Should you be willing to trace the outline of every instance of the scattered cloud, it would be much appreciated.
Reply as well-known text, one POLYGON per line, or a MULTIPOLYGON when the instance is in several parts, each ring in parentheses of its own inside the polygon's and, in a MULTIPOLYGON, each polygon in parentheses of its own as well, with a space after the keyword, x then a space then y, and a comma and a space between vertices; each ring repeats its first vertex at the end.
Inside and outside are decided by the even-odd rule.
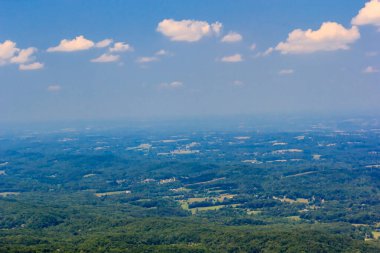
POLYGON ((166 83, 162 83, 158 86, 161 88, 170 89, 174 89, 178 88, 183 87, 183 82, 179 81, 172 81, 174 82, 166 83))
POLYGON ((274 48, 271 47, 269 48, 265 51, 264 51, 262 55, 265 56, 267 56, 273 53, 271 52, 274 52, 274 48))
POLYGON ((370 52, 367 52, 366 55, 368 57, 374 57, 378 55, 378 52, 374 51, 370 52))
POLYGON ((2 43, 0 43, 0 65, 4 65, 10 62, 10 59, 15 56, 16 53, 20 51, 21 50, 16 47, 16 43, 12 41, 8 40, 7 40, 2 43))
POLYGON ((269 48, 263 52, 259 52, 255 55, 256 59, 258 57, 264 57, 268 56, 273 53, 275 49, 271 47, 269 48))
POLYGON ((221 40, 221 42, 227 43, 231 43, 238 42, 242 41, 243 38, 242 35, 236 32, 229 32, 228 34, 224 36, 221 40))
POLYGON ((294 73, 294 70, 292 69, 283 69, 279 71, 278 74, 281 75, 290 75, 294 73))
POLYGON ((12 41, 8 40, 7 40, 2 43, 0 43, 0 66, 10 64, 18 64, 20 70, 33 70, 43 68, 43 64, 37 62, 33 63, 29 63, 32 61, 35 59, 34 55, 37 51, 37 49, 33 47, 30 47, 25 49, 21 49, 17 48, 16 43, 12 41))
POLYGON ((333 22, 324 22, 318 30, 314 31, 310 29, 305 31, 300 29, 293 30, 288 36, 287 40, 285 42, 281 42, 276 46, 275 50, 279 51, 283 54, 298 54, 311 53, 319 51, 326 51, 345 50, 349 49, 349 44, 354 42, 360 38, 360 34, 358 29, 355 25, 350 29, 346 29, 340 24, 333 22))
POLYGON ((243 59, 241 55, 239 54, 233 54, 235 55, 226 56, 221 58, 222 63, 223 62, 234 63, 243 61, 243 59))
POLYGON ((123 52, 132 51, 134 50, 132 46, 127 43, 121 42, 116 42, 113 47, 109 48, 110 52, 123 52))
POLYGON ((378 73, 379 71, 380 70, 372 66, 369 66, 367 67, 363 70, 363 73, 369 74, 374 73, 378 73))
POLYGON ((249 48, 252 52, 253 51, 256 49, 257 45, 254 43, 252 44, 251 45, 249 48))
POLYGON ((47 90, 50 92, 58 92, 62 90, 60 89, 62 89, 60 85, 51 85, 47 87, 47 90))
POLYGON ((60 41, 59 45, 54 47, 47 48, 47 52, 71 52, 78 51, 87 50, 91 48, 95 45, 93 41, 87 39, 82 35, 81 35, 71 40, 64 39, 60 41))
POLYGON ((142 64, 146 63, 155 62, 160 60, 160 58, 165 56, 172 55, 169 51, 162 49, 154 53, 154 56, 149 56, 141 57, 137 58, 136 62, 142 64))
POLYGON ((205 36, 214 35, 219 35, 222 28, 222 24, 220 22, 216 22, 211 24, 205 21, 189 20, 184 20, 178 21, 171 19, 163 19, 158 25, 156 30, 173 41, 177 41, 194 42, 198 41, 205 36))
POLYGON ((171 53, 166 50, 162 49, 158 51, 154 54, 158 56, 162 56, 171 55, 169 54, 171 53))
POLYGON ((29 62, 34 60, 36 58, 32 55, 36 52, 37 52, 37 49, 33 47, 31 47, 29 48, 20 50, 17 55, 11 58, 10 61, 12 63, 21 64, 29 62))
POLYGON ((109 54, 105 53, 106 54, 103 54, 96 58, 91 60, 91 62, 98 63, 104 63, 115 62, 119 60, 120 56, 118 55, 109 54))
POLYGON ((27 64, 23 64, 19 65, 19 70, 25 70, 23 71, 30 70, 35 70, 42 69, 44 66, 44 64, 39 62, 35 62, 33 63, 27 64))
POLYGON ((113 41, 112 39, 105 39, 101 41, 100 41, 95 44, 95 47, 100 48, 104 48, 109 46, 113 41))
POLYGON ((232 83, 233 86, 237 86, 240 87, 245 85, 244 82, 243 82, 240 80, 234 80, 232 83))
POLYGON ((351 22, 352 24, 357 26, 368 25, 372 25, 376 26, 380 28, 380 1, 378 0, 373 0, 371 1, 366 3, 365 5, 359 12, 352 20, 351 22))
POLYGON ((156 57, 139 57, 137 60, 138 63, 145 63, 154 62, 160 60, 156 57))

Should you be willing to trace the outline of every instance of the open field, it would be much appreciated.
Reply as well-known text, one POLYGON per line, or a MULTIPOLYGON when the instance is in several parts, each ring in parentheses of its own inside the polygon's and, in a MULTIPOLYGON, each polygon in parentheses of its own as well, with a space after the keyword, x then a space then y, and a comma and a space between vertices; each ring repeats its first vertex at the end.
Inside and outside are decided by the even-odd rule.
POLYGON ((318 172, 316 171, 308 171, 310 172, 305 172, 292 175, 286 176, 286 178, 295 177, 297 177, 307 175, 314 174, 318 172))
POLYGON ((19 192, 0 192, 0 196, 3 197, 5 197, 14 195, 18 195, 21 193, 19 192))
POLYGON ((128 194, 131 192, 127 191, 111 191, 111 192, 95 193, 95 196, 99 197, 108 196, 123 194, 128 194))
POLYGON ((373 231, 372 233, 373 237, 375 240, 379 240, 380 238, 380 232, 376 231, 373 231))
POLYGON ((294 200, 294 199, 287 198, 285 197, 281 198, 273 196, 273 199, 278 200, 282 202, 289 203, 297 203, 308 204, 309 202, 309 200, 304 198, 298 198, 294 200))
POLYGON ((190 186, 199 185, 213 183, 218 181, 223 180, 226 178, 224 177, 220 178, 216 178, 208 181, 199 182, 190 184, 188 184, 185 186, 190 186))

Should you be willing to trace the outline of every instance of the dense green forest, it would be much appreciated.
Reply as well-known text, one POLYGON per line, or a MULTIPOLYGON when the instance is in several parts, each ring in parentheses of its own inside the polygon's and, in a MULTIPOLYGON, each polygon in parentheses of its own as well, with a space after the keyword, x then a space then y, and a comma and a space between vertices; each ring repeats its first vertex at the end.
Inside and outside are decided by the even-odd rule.
POLYGON ((341 126, 333 128, 310 128, 303 131, 154 131, 120 130, 116 131, 86 130, 65 130, 50 132, 31 132, 20 134, 2 134, 0 140, 0 252, 380 252, 380 130, 371 128, 345 129, 341 126))

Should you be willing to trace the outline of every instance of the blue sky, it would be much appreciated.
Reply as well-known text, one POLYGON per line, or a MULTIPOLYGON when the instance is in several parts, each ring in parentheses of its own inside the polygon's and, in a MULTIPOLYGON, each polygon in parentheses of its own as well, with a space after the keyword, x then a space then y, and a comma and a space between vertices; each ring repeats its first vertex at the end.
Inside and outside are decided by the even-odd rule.
POLYGON ((55 120, 149 118, 248 114, 366 114, 377 113, 380 108, 380 1, 311 0, 203 1, 83 1, 1 0, 0 5, 0 121, 38 121, 55 120))

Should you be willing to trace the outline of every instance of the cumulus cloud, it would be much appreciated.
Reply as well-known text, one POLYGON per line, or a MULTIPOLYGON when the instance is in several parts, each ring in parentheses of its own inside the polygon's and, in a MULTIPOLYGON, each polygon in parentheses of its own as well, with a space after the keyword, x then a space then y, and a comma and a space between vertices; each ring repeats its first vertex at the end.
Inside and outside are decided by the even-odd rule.
POLYGON ((47 90, 50 92, 59 92, 61 90, 61 86, 59 85, 51 85, 47 87, 47 90))
POLYGON ((123 52, 132 51, 134 50, 132 46, 127 43, 121 42, 117 42, 108 50, 111 52, 123 52))
POLYGON ((178 21, 171 19, 163 19, 158 25, 156 30, 173 41, 178 41, 195 42, 201 40, 204 36, 213 35, 218 35, 222 29, 222 25, 219 21, 211 24, 205 21, 189 20, 184 20, 178 21))
POLYGON ((378 73, 379 71, 380 70, 372 66, 369 66, 367 67, 363 70, 363 73, 368 74, 374 73, 378 73))
POLYGON ((232 43, 242 41, 243 37, 239 33, 235 32, 229 32, 228 34, 224 36, 221 40, 221 42, 228 43, 232 43))
POLYGON ((241 55, 239 54, 233 54, 235 55, 226 56, 221 58, 222 63, 223 62, 234 63, 243 61, 243 59, 241 55))
POLYGON ((280 76, 281 75, 290 75, 294 73, 294 70, 292 69, 283 69, 278 72, 280 76))
POLYGON ((28 70, 35 70, 42 69, 44 66, 44 64, 39 62, 36 62, 28 64, 23 64, 19 65, 19 70, 27 71, 28 70))
POLYGON ((156 57, 139 57, 137 60, 138 63, 145 63, 154 62, 160 60, 156 57))
POLYGON ((173 89, 179 88, 183 86, 183 82, 179 81, 172 81, 174 82, 166 83, 161 83, 159 86, 160 88, 173 89))
POLYGON ((3 65, 9 63, 11 58, 13 58, 17 52, 18 53, 20 50, 20 49, 16 47, 16 43, 12 41, 8 40, 7 40, 2 43, 0 43, 0 65, 3 65))
POLYGON ((27 48, 25 49, 21 49, 17 48, 16 43, 12 41, 8 40, 7 40, 2 43, 0 43, 0 66, 2 65, 13 64, 19 64, 19 69, 22 70, 32 70, 44 68, 42 63, 34 62, 36 63, 29 63, 32 61, 35 59, 34 54, 37 50, 36 48, 32 47, 27 48))
POLYGON ((47 48, 47 52, 69 52, 87 50, 91 48, 95 45, 93 41, 87 39, 82 35, 81 35, 71 40, 64 39, 60 41, 59 45, 54 47, 47 48))
POLYGON ((118 55, 109 54, 105 53, 106 54, 103 54, 96 58, 91 60, 91 62, 98 63, 104 63, 115 62, 119 60, 120 56, 118 55))
POLYGON ((289 33, 287 40, 285 42, 281 42, 276 46, 275 50, 279 51, 283 54, 296 54, 311 53, 319 51, 326 51, 345 50, 349 49, 349 44, 354 42, 360 38, 360 34, 358 29, 355 25, 351 29, 347 29, 340 24, 333 22, 324 22, 319 29, 314 31, 310 29, 306 30, 297 29, 289 33))
POLYGON ((37 52, 37 49, 33 47, 31 47, 29 48, 20 50, 18 54, 10 59, 11 64, 12 63, 21 64, 32 61, 36 58, 32 55, 36 52, 37 52))
POLYGON ((95 47, 100 48, 108 47, 113 41, 112 39, 105 39, 101 41, 100 41, 95 44, 95 47))
POLYGON ((352 19, 351 23, 358 26, 365 25, 372 25, 376 26, 380 28, 380 0, 373 0, 371 1, 366 3, 365 5, 353 19, 352 19))

